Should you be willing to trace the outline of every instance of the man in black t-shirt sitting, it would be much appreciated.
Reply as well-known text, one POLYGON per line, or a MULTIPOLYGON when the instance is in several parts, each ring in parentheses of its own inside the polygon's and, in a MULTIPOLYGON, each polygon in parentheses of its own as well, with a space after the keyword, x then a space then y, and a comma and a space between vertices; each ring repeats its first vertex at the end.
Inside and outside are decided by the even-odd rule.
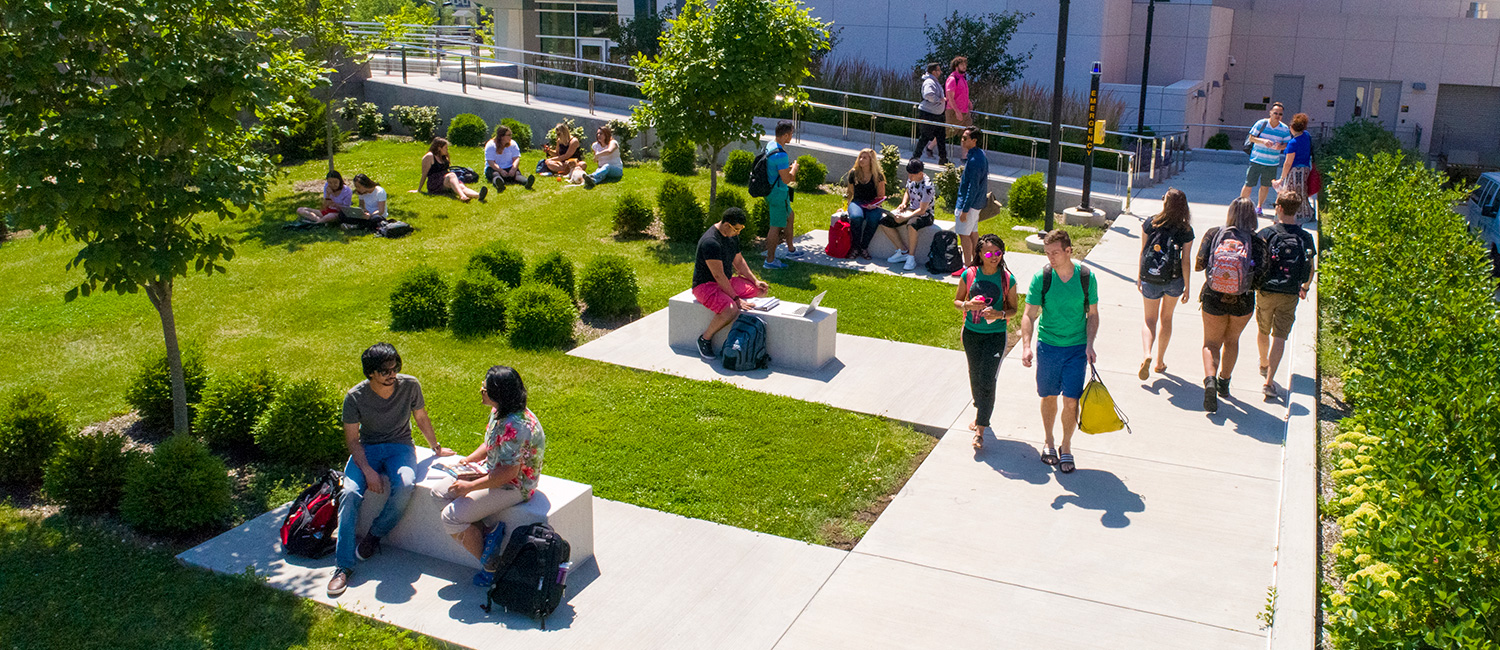
POLYGON ((741 255, 738 236, 745 227, 746 217, 742 209, 732 207, 725 210, 720 221, 709 228, 698 241, 694 268, 692 292, 696 300, 715 314, 704 332, 697 340, 700 355, 710 359, 714 357, 712 338, 721 329, 733 322, 745 307, 743 300, 766 294, 769 286, 755 276, 741 255))

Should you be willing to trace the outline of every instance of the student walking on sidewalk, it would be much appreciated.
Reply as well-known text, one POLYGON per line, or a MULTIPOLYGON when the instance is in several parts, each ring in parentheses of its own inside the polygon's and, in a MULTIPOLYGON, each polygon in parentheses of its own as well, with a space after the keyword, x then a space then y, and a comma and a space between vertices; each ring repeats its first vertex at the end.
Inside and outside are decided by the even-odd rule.
POLYGON ((967 359, 971 391, 977 414, 970 428, 974 432, 973 448, 982 448, 984 430, 989 427, 994 405, 998 371, 1006 350, 1007 336, 1007 321, 1018 309, 1019 301, 1014 279, 1004 262, 1005 244, 996 234, 986 234, 979 239, 980 263, 963 269, 953 305, 965 316, 961 337, 967 359))
POLYGON ((1032 279, 1027 296, 1027 306, 1022 322, 1023 365, 1030 368, 1036 360, 1038 391, 1045 438, 1041 459, 1045 464, 1057 466, 1062 473, 1071 473, 1075 468, 1070 442, 1079 419, 1079 400, 1082 396, 1088 366, 1096 361, 1094 343, 1099 324, 1097 283, 1091 278, 1087 268, 1072 261, 1072 241, 1065 231, 1059 229, 1048 232, 1043 241, 1049 264, 1032 279), (1062 397, 1062 445, 1054 449, 1054 425, 1058 416, 1058 396, 1062 397), (1037 334, 1038 341, 1035 352, 1032 348, 1033 329, 1037 334))
POLYGON ((1196 269, 1206 273, 1205 285, 1200 294, 1204 335, 1202 358, 1204 370, 1204 410, 1210 413, 1217 412, 1219 397, 1228 397, 1231 375, 1239 353, 1239 339, 1255 309, 1255 290, 1265 269, 1265 245, 1256 235, 1257 216, 1255 206, 1249 199, 1241 198, 1233 201, 1229 207, 1226 226, 1211 228, 1203 237, 1196 258, 1196 269))
POLYGON ((1313 236, 1298 224, 1303 198, 1295 190, 1281 191, 1276 204, 1277 223, 1261 230, 1256 236, 1267 245, 1267 270, 1258 292, 1256 309, 1260 374, 1265 378, 1262 391, 1268 401, 1278 399, 1282 394, 1274 379, 1283 355, 1285 344, 1295 320, 1295 312, 1300 300, 1305 299, 1316 267, 1317 246, 1313 236))
MULTIPOLYGON (((945 120, 946 97, 942 80, 942 69, 939 63, 934 62, 927 65, 926 73, 921 80, 921 101, 917 104, 918 117, 925 121, 941 123, 945 120)), ((940 166, 949 164, 945 134, 946 127, 939 125, 921 124, 917 127, 919 138, 912 158, 920 158, 928 143, 935 140, 938 151, 940 166)))
POLYGON ((1174 311, 1182 297, 1190 294, 1190 262, 1185 253, 1191 247, 1194 237, 1188 204, 1184 192, 1172 187, 1165 194, 1162 212, 1142 224, 1142 243, 1137 286, 1143 297, 1144 321, 1141 334, 1143 355, 1138 374, 1139 380, 1146 381, 1149 377, 1153 348, 1157 350, 1155 371, 1160 374, 1166 371, 1165 354, 1172 333, 1174 311))

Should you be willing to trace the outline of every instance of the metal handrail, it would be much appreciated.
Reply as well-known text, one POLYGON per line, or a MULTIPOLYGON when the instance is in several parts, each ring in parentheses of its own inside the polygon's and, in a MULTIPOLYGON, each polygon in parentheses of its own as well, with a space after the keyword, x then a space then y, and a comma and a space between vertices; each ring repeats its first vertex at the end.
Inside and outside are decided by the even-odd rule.
MULTIPOLYGON (((445 56, 470 59, 515 65, 523 69, 527 68, 568 75, 592 80, 638 87, 643 85, 637 82, 579 72, 536 65, 523 62, 510 61, 491 56, 476 55, 466 52, 454 52, 440 49, 402 43, 393 43, 404 50, 414 50, 434 52, 445 56)), ((385 51, 392 48, 382 48, 378 51, 385 51)))

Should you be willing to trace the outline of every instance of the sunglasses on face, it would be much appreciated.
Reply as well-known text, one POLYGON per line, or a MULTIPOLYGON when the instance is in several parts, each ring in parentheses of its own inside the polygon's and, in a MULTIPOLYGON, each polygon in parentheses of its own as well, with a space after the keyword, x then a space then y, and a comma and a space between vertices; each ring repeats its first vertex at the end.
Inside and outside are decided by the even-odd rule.
POLYGON ((981 255, 985 258, 990 259, 1003 257, 1004 253, 1005 252, 998 250, 994 251, 985 252, 981 255))
POLYGON ((400 366, 394 366, 390 367, 376 369, 375 374, 388 377, 395 375, 400 372, 400 366))

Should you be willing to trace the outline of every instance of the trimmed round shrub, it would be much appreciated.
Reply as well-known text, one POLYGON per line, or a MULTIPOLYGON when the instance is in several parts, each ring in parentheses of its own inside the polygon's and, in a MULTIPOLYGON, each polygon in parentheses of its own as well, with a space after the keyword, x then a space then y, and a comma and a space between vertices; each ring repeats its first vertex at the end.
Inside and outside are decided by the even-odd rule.
POLYGON ((675 140, 665 143, 661 148, 660 159, 663 171, 672 174, 683 176, 689 176, 696 173, 696 147, 693 143, 683 140, 675 140))
POLYGON ((904 186, 905 170, 900 149, 896 145, 888 144, 883 144, 879 157, 879 163, 887 181, 888 189, 904 186))
POLYGON ((747 150, 737 149, 730 152, 723 167, 724 179, 729 183, 743 186, 748 185, 755 155, 747 150))
POLYGON ((504 330, 505 322, 505 294, 508 288, 486 272, 479 269, 471 269, 454 283, 452 300, 449 304, 449 325, 454 334, 460 336, 480 336, 504 330))
POLYGON ((397 331, 414 331, 445 327, 447 323, 447 305, 450 293, 449 286, 436 269, 425 265, 420 265, 406 272, 390 295, 391 329, 397 331))
POLYGON ((722 187, 717 190, 713 206, 709 211, 706 220, 707 224, 717 223, 721 218, 724 211, 732 207, 737 207, 743 210, 747 208, 747 202, 746 195, 732 188, 722 187))
POLYGON ((512 346, 527 349, 541 349, 562 347, 572 340, 577 311, 572 301, 559 289, 553 286, 537 283, 527 283, 510 292, 507 307, 509 338, 512 346))
POLYGON ((46 466, 43 488, 48 498, 71 510, 92 513, 113 512, 120 504, 131 465, 140 458, 139 452, 127 448, 125 436, 117 432, 90 433, 65 436, 57 448, 57 452, 46 466))
POLYGON ((56 445, 67 433, 67 423, 60 404, 44 391, 33 389, 20 392, 10 399, 5 412, 0 414, 0 483, 35 484, 42 479, 45 464, 52 455, 56 445))
POLYGON ((315 378, 289 384, 282 389, 253 430, 254 443, 269 459, 284 463, 305 466, 326 466, 345 456, 346 451, 341 422, 341 403, 336 393, 315 378))
POLYGON ((706 217, 704 209, 690 188, 680 180, 669 178, 663 184, 658 194, 658 206, 660 210, 664 234, 669 240, 689 243, 696 242, 702 235, 706 226, 706 217))
POLYGON ((1016 219, 1025 220, 1039 220, 1044 216, 1046 199, 1046 186, 1044 175, 1040 173, 1034 173, 1018 179, 1013 183, 1009 191, 1007 202, 1010 214, 1016 219))
POLYGON ((569 296, 570 300, 576 300, 575 272, 574 265, 561 251, 555 251, 537 261, 528 273, 528 280, 557 287, 569 296))
POLYGON ((633 234, 643 232, 649 228, 654 220, 655 216, 646 200, 634 192, 622 195, 618 201, 614 217, 614 227, 619 234, 633 234))
POLYGON ((502 241, 496 240, 484 246, 470 256, 467 268, 482 270, 509 287, 519 286, 522 282, 525 269, 524 257, 520 252, 502 241))
POLYGON ((739 237, 743 251, 749 251, 756 240, 768 236, 769 226, 769 207, 767 201, 763 198, 754 199, 754 205, 747 212, 747 225, 741 232, 739 237))
POLYGON ((532 135, 532 130, 530 126, 517 120, 510 118, 505 118, 501 120, 501 125, 505 126, 511 130, 511 135, 512 141, 516 143, 520 151, 525 152, 532 150, 533 146, 532 135))
POLYGON ((455 116, 450 122, 446 137, 453 146, 472 147, 483 145, 489 138, 491 134, 488 127, 482 118, 470 113, 462 113, 455 116))
POLYGON ((817 191, 827 178, 827 168, 812 155, 804 155, 797 158, 798 169, 795 176, 796 188, 798 192, 812 192, 817 191))
POLYGON ((223 463, 211 453, 202 442, 188 435, 174 435, 156 446, 155 450, 140 462, 132 463, 129 469, 120 505, 121 518, 130 526, 146 533, 178 534, 199 530, 223 522, 231 512, 231 480, 223 463))
POLYGON ((956 166, 951 163, 940 168, 934 179, 935 189, 943 208, 947 210, 953 210, 956 202, 958 188, 961 182, 961 174, 956 166))
MULTIPOLYGON (((156 430, 170 430, 174 427, 170 370, 164 349, 158 356, 148 358, 139 368, 136 376, 126 390, 125 401, 136 410, 147 427, 156 430)), ((180 349, 190 423, 193 418, 207 380, 201 352, 192 346, 180 349)))
POLYGON ((597 256, 586 265, 579 281, 579 294, 591 315, 608 318, 637 312, 639 289, 636 274, 625 257, 612 254, 603 254, 597 256))
POLYGON ((1228 134, 1220 132, 1207 139, 1204 145, 1204 149, 1219 150, 1231 150, 1231 146, 1228 134))
POLYGON ((205 390, 194 421, 193 432, 215 449, 249 449, 253 444, 253 427, 273 401, 283 382, 274 372, 264 368, 253 372, 239 372, 212 379, 205 390))

